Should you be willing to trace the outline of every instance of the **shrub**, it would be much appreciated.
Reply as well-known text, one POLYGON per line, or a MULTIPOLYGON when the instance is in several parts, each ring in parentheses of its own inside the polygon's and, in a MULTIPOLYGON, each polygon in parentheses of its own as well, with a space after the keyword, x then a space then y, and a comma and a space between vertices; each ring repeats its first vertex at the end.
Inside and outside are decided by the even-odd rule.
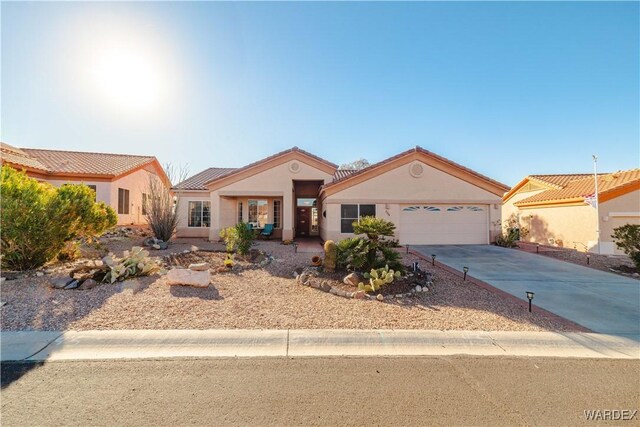
MULTIPOLYGON (((179 210, 180 198, 175 201, 169 185, 156 175, 150 174, 148 186, 148 196, 145 204, 146 220, 154 235, 157 239, 167 242, 171 239, 176 230, 179 218, 178 214, 179 210)), ((165 167, 166 174, 170 181, 175 181, 182 182, 186 178, 187 170, 183 168, 177 171, 168 163, 165 167)))
POLYGON ((92 237, 100 234, 117 223, 117 217, 112 208, 101 202, 94 202, 94 192, 86 185, 67 185, 57 188, 28 177, 24 172, 17 171, 7 166, 3 166, 0 175, 0 191, 2 195, 2 208, 0 217, 1 239, 1 268, 20 270, 36 268, 56 258, 66 243, 80 237, 92 237))
POLYGON ((640 225, 630 224, 625 225, 614 229, 614 234, 611 236, 614 240, 617 247, 625 252, 629 256, 636 266, 638 268, 640 268, 640 225))
POLYGON ((248 254, 254 239, 254 233, 252 229, 249 229, 248 224, 244 222, 240 222, 234 226, 226 228, 221 230, 219 235, 225 243, 227 252, 231 252, 236 251, 239 255, 244 255, 248 254))
POLYGON ((342 268, 367 271, 372 269, 381 268, 387 265, 394 270, 399 271, 403 271, 403 267, 400 254, 392 249, 384 237, 389 237, 394 236, 395 226, 392 222, 382 219, 374 217, 362 217, 359 222, 354 221, 353 225, 355 234, 365 234, 366 238, 357 237, 345 239, 338 243, 338 249, 337 264, 342 268))
POLYGON ((57 257, 58 261, 64 262, 73 261, 80 257, 80 243, 77 241, 67 241, 64 245, 60 252, 58 253, 57 257))
MULTIPOLYGON (((529 229, 526 227, 520 224, 518 216, 515 214, 511 214, 507 219, 503 221, 500 233, 496 237, 495 244, 499 246, 512 248, 517 246, 516 242, 521 240, 529 234, 529 229)), ((496 226, 500 226, 502 222, 498 221, 494 223, 496 226)))

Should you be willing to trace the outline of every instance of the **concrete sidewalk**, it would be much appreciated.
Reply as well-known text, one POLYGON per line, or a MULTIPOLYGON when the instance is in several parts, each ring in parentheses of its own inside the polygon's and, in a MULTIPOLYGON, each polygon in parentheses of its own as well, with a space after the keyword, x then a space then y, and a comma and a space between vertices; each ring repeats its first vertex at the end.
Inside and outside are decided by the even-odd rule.
POLYGON ((592 358, 640 359, 640 343, 637 339, 592 333, 445 331, 413 330, 114 330, 110 331, 24 332, 1 332, 1 361, 34 361, 173 358, 198 357, 222 358, 227 357, 316 357, 339 356, 422 356, 445 355, 567 357, 592 358))

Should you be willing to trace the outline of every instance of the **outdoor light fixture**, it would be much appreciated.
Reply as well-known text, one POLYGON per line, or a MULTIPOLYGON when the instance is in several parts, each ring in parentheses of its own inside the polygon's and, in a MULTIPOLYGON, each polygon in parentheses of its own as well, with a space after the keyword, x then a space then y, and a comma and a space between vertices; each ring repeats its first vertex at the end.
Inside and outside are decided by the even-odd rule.
POLYGON ((431 255, 432 261, 432 266, 435 266, 435 263, 436 255, 434 254, 431 255))
POLYGON ((526 291, 527 298, 529 302, 529 312, 533 311, 532 310, 532 301, 534 297, 534 292, 528 291, 526 291))
POLYGON ((467 281, 466 280, 467 272, 468 272, 469 268, 466 266, 464 266, 463 269, 464 274, 463 276, 463 280, 467 281))
POLYGON ((591 264, 590 263, 590 254, 586 254, 587 260, 587 265, 591 264))
POLYGON ((536 253, 539 253, 539 249, 540 245, 538 242, 536 245, 536 253))
POLYGON ((409 251, 409 246, 407 243, 406 248, 406 252, 408 255, 409 251))

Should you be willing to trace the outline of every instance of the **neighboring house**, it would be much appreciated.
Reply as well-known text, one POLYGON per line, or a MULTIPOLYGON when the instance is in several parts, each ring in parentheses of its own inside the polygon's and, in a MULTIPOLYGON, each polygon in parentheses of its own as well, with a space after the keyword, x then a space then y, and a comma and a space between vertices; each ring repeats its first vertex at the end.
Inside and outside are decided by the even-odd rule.
POLYGON ((597 216, 595 206, 595 180, 593 174, 531 175, 526 177, 510 190, 503 198, 502 217, 506 219, 513 215, 519 217, 520 224, 530 229, 530 233, 523 240, 543 244, 561 246, 594 252, 598 252, 597 237, 597 228, 600 228, 600 254, 623 254, 616 247, 611 237, 614 228, 627 224, 640 224, 640 169, 629 170, 598 175, 599 220, 597 216))
POLYGON ((261 229, 266 224, 274 224, 274 237, 285 239, 297 237, 316 236, 337 241, 353 235, 352 222, 362 216, 372 215, 392 221, 397 226, 396 237, 403 244, 486 244, 493 240, 493 222, 500 220, 502 195, 510 188, 498 182, 419 147, 404 152, 361 170, 337 170, 337 165, 295 147, 238 169, 210 168, 184 181, 173 189, 178 193, 180 218, 178 236, 197 236, 217 240, 221 229, 235 224, 241 220, 261 229))
POLYGON ((96 200, 104 202, 112 207, 118 213, 118 225, 141 224, 146 223, 144 201, 148 195, 148 186, 151 175, 159 177, 166 185, 170 185, 169 179, 155 157, 130 155, 53 150, 17 148, 7 144, 0 143, 1 163, 26 172, 28 176, 59 186, 68 183, 85 184, 96 192, 96 200))

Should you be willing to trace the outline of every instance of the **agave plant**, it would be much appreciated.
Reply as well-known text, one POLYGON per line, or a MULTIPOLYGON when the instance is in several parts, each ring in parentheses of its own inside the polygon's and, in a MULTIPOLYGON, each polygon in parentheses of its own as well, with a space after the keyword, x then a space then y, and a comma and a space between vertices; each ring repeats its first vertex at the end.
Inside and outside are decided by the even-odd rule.
POLYGON ((159 267, 157 263, 149 258, 149 252, 138 246, 134 246, 130 251, 125 251, 122 258, 118 260, 114 259, 113 254, 108 255, 102 259, 108 270, 102 281, 104 282, 113 283, 124 280, 130 277, 148 275, 156 271, 159 267))
POLYGON ((387 265, 383 268, 377 269, 373 269, 368 273, 364 273, 364 278, 369 280, 368 284, 361 282, 358 284, 358 288, 366 292, 374 292, 380 289, 384 285, 392 283, 395 279, 401 277, 401 272, 392 270, 387 265))

